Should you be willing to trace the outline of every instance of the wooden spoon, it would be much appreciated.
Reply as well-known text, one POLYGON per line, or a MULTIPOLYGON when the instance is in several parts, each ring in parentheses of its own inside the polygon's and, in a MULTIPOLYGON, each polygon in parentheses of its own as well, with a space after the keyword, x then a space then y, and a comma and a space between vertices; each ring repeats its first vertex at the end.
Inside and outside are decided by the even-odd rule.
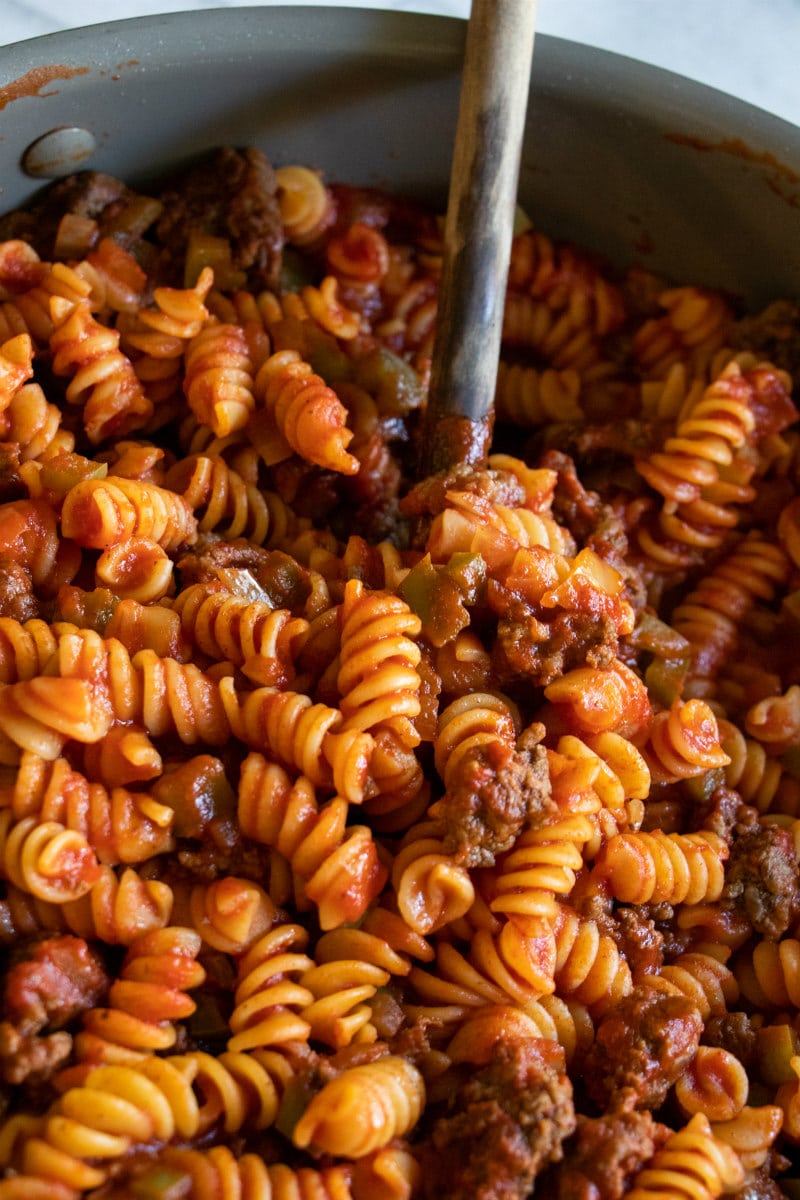
POLYGON ((444 237, 444 253, 429 396, 424 424, 420 469, 420 478, 462 464, 485 465, 492 432, 494 398, 522 143, 526 115, 534 37, 536 0, 473 0, 466 41, 459 111, 444 237))

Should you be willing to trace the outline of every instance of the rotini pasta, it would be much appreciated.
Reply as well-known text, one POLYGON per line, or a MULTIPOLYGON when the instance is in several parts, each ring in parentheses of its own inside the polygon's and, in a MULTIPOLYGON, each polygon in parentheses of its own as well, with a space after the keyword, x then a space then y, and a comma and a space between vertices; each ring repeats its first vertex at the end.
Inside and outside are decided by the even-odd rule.
POLYGON ((75 184, 111 190, 111 208, 88 217, 63 188, 60 219, 26 224, 31 241, 0 241, 0 1091, 0 1200, 219 1200, 524 1200, 535 1193, 567 1200, 691 1200, 777 1187, 800 1137, 800 732, 798 440, 790 386, 799 373, 796 305, 773 363, 774 317, 739 324, 737 303, 708 288, 613 269, 531 227, 514 238, 495 402, 497 424, 487 462, 415 480, 445 247, 437 214, 415 201, 329 181, 307 165, 271 166, 260 152, 231 150, 149 197, 93 176, 75 184))

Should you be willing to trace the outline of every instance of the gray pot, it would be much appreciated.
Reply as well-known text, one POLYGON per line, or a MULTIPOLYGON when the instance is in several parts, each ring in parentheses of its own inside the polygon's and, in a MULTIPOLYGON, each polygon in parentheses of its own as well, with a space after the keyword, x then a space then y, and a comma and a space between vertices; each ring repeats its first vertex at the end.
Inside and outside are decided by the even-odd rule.
MULTIPOLYGON (((141 184, 163 168, 221 143, 259 145, 278 165, 295 161, 324 169, 328 178, 379 185, 444 200, 456 117, 464 24, 458 20, 369 10, 284 7, 210 10, 123 21, 47 36, 0 49, 0 206, 16 207, 42 186, 43 179, 24 173, 22 162, 51 176, 89 166, 141 184), (24 158, 32 143, 56 129, 73 131, 42 142, 24 158)), ((533 87, 520 184, 521 200, 539 228, 595 248, 622 264, 637 260, 682 282, 704 283, 740 293, 753 305, 800 291, 800 211, 800 132, 788 123, 711 89, 623 57, 541 35, 536 40, 533 87)))

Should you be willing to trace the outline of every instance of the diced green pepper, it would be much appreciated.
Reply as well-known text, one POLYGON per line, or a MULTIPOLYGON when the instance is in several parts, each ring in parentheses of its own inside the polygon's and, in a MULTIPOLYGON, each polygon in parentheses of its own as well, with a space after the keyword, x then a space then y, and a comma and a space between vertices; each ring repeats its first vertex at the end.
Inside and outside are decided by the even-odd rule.
POLYGON ((135 1200, 183 1200, 190 1195, 192 1184, 191 1178, 188 1174, 168 1167, 155 1165, 129 1182, 128 1189, 135 1200))
POLYGON ((448 572, 446 568, 433 565, 428 554, 408 572, 400 586, 400 595, 421 620, 423 633, 437 648, 452 640, 469 622, 469 616, 464 605, 464 594, 459 584, 448 572))
POLYGON ((717 789, 724 783, 724 770, 720 768, 715 768, 697 776, 690 778, 685 781, 686 790, 692 799, 699 804, 706 803, 717 789))
POLYGON ((645 670, 645 683, 650 697, 665 707, 670 707, 673 701, 682 695, 682 690, 691 662, 689 656, 672 659, 655 658, 645 670))
POLYGON ((382 416, 402 416, 421 406, 425 397, 420 379, 413 367, 391 351, 384 347, 376 347, 355 363, 354 381, 373 397, 382 416))
POLYGON ((756 1044, 759 1075, 766 1084, 777 1087, 784 1083, 797 1082, 797 1077, 790 1064, 792 1058, 800 1053, 800 1037, 789 1024, 776 1024, 763 1027, 756 1031, 756 1044))

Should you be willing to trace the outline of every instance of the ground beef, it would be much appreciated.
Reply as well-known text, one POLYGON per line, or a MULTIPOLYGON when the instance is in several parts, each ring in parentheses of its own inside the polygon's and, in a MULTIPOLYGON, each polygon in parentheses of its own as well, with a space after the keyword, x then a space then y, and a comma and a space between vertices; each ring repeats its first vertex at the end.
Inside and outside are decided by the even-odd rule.
POLYGON ((634 981, 638 982, 643 976, 658 973, 663 962, 663 935, 656 927, 654 921, 650 919, 636 907, 620 906, 614 914, 616 927, 614 936, 620 951, 630 967, 634 981))
POLYGON ((555 453, 565 453, 591 465, 593 458, 608 462, 610 456, 631 460, 635 457, 646 457, 659 449, 663 443, 663 429, 657 422, 631 418, 589 424, 581 422, 552 422, 543 432, 543 442, 546 447, 557 447, 555 453))
POLYGON ((46 1081, 67 1062, 72 1051, 72 1037, 68 1032, 58 1031, 47 1035, 22 1033, 8 1022, 0 1022, 0 1075, 4 1082, 16 1087, 22 1084, 35 1085, 46 1081))
POLYGON ((445 795, 434 807, 433 815, 444 821, 445 850, 467 867, 493 866, 496 855, 510 848, 525 822, 547 807, 551 791, 546 751, 538 742, 545 731, 540 727, 526 731, 516 749, 497 742, 490 742, 476 748, 461 759, 456 779, 445 795))
MULTIPOLYGON (((550 449, 541 456, 540 466, 556 471, 557 479, 553 502, 553 513, 559 523, 570 530, 578 546, 587 546, 619 571, 626 583, 630 600, 638 611, 647 601, 646 587, 639 571, 628 559, 629 542, 622 521, 612 508, 601 500, 598 494, 585 487, 578 475, 574 460, 561 449, 550 449)), ((633 435, 629 429, 622 440, 633 435)))
POLYGON ((710 1017, 705 1024, 702 1040, 705 1045, 722 1048, 730 1052, 747 1068, 755 1064, 758 1046, 757 1035, 750 1015, 742 1011, 736 1011, 710 1017))
POLYGON ((685 831, 687 824, 687 812, 690 806, 686 797, 673 790, 672 785, 654 785, 651 791, 651 795, 644 807, 644 814, 640 829, 645 832, 660 830, 667 833, 685 831))
POLYGON ((63 215, 67 212, 102 222, 104 211, 111 206, 117 207, 121 203, 127 203, 134 194, 121 180, 101 172, 85 171, 66 177, 47 188, 39 201, 28 209, 12 212, 0 218, 0 240, 19 238, 30 243, 42 259, 49 261, 53 258, 56 232, 63 215))
POLYGON ((711 795, 707 809, 701 813, 701 824, 697 827, 717 834, 729 843, 733 831, 739 819, 743 805, 740 793, 722 784, 715 789, 711 795))
POLYGON ((301 613, 312 590, 311 573, 283 551, 269 550, 255 545, 243 538, 229 542, 203 536, 178 560, 177 567, 181 574, 182 587, 186 588, 193 583, 216 584, 234 591, 220 572, 234 570, 249 571, 263 594, 262 598, 274 608, 287 608, 296 614, 301 613))
POLYGON ((564 1072, 561 1048, 543 1038, 495 1045, 491 1063, 475 1072, 453 1097, 452 1113, 437 1120, 428 1140, 420 1147, 424 1197, 433 1200, 522 1200, 529 1195, 535 1178, 547 1164, 562 1159, 562 1141, 574 1131, 575 1119, 571 1083, 564 1072))
POLYGON ((23 622, 40 615, 40 605, 34 593, 30 573, 21 565, 8 558, 0 555, 0 616, 7 617, 23 622))
POLYGON ((649 1112, 639 1112, 630 1107, 616 1109, 597 1118, 579 1116, 575 1135, 565 1148, 565 1160, 558 1177, 558 1200, 620 1200, 632 1178, 652 1157, 668 1137, 669 1130, 655 1121, 649 1112))
POLYGON ((565 610, 543 621, 526 602, 492 579, 486 592, 490 607, 499 617, 496 639, 492 654, 493 668, 500 687, 508 687, 522 676, 535 686, 544 687, 574 668, 586 664, 600 666, 616 652, 618 639, 613 621, 607 616, 565 610))
POLYGON ((657 1109, 663 1102, 669 1089, 695 1055, 704 1027, 698 1008, 684 996, 662 994, 644 983, 635 987, 598 1025, 594 1042, 587 1055, 584 1076, 588 1095, 603 1110, 609 1109, 620 1092, 630 1088, 635 1094, 635 1104, 638 1109, 657 1109))
POLYGON ((792 375, 795 386, 800 386, 800 308, 794 301, 780 300, 770 304, 760 313, 743 318, 735 325, 730 343, 737 349, 751 350, 759 357, 787 371, 792 375))
POLYGON ((5 1018, 20 1027, 42 1029, 46 1024, 55 1029, 63 1028, 88 1007, 94 1007, 108 985, 108 979, 99 959, 82 938, 65 935, 46 939, 28 946, 13 962, 4 981, 2 1010, 5 1018))
POLYGON ((267 561, 269 553, 266 549, 254 545, 242 538, 229 542, 220 540, 211 536, 200 536, 195 544, 183 554, 176 564, 181 574, 183 588, 195 583, 219 582, 218 571, 228 569, 249 570, 253 572, 267 561))
POLYGON ((21 447, 19 443, 7 442, 0 442, 0 503, 4 503, 25 497, 27 490, 20 477, 19 472, 21 447))
POLYGON ((381 431, 377 431, 367 439, 360 441, 354 451, 361 465, 357 474, 345 480, 342 489, 346 505, 333 522, 336 531, 345 541, 354 529, 372 544, 388 538, 400 544, 407 539, 407 531, 401 531, 402 523, 398 517, 397 501, 401 484, 401 472, 398 462, 381 431))
POLYGON ((724 898, 731 900, 746 913, 756 931, 769 939, 776 940, 793 924, 800 911, 800 894, 795 847, 791 833, 787 830, 776 826, 759 826, 740 835, 733 843, 727 865, 724 898))
POLYGON ((26 1080, 47 1078, 70 1054, 72 1039, 68 1032, 61 1032, 81 1013, 96 1005, 108 986, 108 979, 100 961, 82 938, 60 935, 25 947, 10 967, 4 982, 2 996, 2 1011, 4 1019, 0 1024, 0 1070, 5 1081, 16 1085, 26 1080))
POLYGON ((275 172, 263 152, 252 147, 241 152, 229 147, 223 147, 168 186, 158 197, 165 207, 156 229, 158 238, 163 245, 176 277, 182 277, 186 248, 190 236, 196 232, 229 240, 234 265, 246 271, 250 285, 256 288, 276 289, 280 282, 283 235, 275 172))
POLYGON ((743 1188, 735 1193, 730 1194, 729 1200, 787 1200, 787 1193, 783 1191, 775 1179, 770 1178, 770 1167, 768 1165, 748 1173, 748 1178, 743 1188))
POLYGON ((451 491, 468 492, 479 496, 494 504, 518 508, 526 502, 524 489, 515 475, 508 471, 477 470, 469 466, 459 466, 448 472, 442 472, 429 476, 414 487, 401 501, 401 510, 409 517, 436 516, 448 506, 447 493, 451 491))

